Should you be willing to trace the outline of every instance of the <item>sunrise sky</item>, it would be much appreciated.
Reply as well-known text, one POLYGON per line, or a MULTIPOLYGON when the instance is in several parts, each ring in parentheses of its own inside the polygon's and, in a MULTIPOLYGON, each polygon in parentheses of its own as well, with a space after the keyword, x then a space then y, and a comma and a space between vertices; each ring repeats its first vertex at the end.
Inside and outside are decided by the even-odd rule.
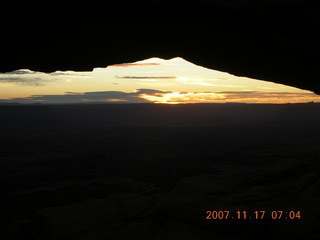
POLYGON ((0 74, 0 103, 74 103, 97 102, 124 103, 143 103, 147 102, 176 104, 181 103, 220 103, 231 102, 254 103, 281 103, 320 102, 320 96, 309 91, 274 83, 242 77, 238 77, 227 73, 209 69, 195 65, 181 58, 177 57, 169 60, 165 60, 158 58, 152 58, 132 63, 115 64, 104 68, 96 68, 90 72, 58 71, 49 74, 25 69, 0 74))

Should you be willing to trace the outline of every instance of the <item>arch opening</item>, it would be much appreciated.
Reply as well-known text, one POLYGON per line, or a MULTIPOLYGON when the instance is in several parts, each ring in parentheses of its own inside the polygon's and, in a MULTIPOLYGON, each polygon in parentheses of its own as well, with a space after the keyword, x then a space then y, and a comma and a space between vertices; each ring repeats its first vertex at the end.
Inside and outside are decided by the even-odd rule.
POLYGON ((1 96, 0 103, 31 103, 54 104, 87 103, 152 103, 175 104, 204 103, 255 103, 274 104, 320 102, 320 96, 310 91, 272 82, 234 75, 228 73, 199 66, 179 57, 168 59, 154 57, 129 63, 112 64, 106 67, 95 68, 91 71, 57 71, 50 73, 46 73, 24 69, 0 74, 1 96))

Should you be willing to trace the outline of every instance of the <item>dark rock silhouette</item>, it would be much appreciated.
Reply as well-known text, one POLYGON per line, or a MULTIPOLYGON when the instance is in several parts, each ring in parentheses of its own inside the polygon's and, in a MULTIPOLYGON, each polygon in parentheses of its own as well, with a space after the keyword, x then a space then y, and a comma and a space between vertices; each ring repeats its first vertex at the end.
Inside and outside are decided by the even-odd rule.
POLYGON ((314 0, 275 1, 271 0, 255 1, 212 0, 158 1, 113 1, 107 4, 95 1, 85 2, 64 1, 28 2, 23 3, 9 2, 0 17, 2 35, 1 39, 2 47, 0 72, 6 72, 24 68, 48 72, 59 70, 91 70, 95 67, 104 67, 111 64, 129 62, 153 57, 170 58, 178 56, 199 65, 236 74, 280 83, 320 92, 318 77, 319 55, 319 2, 314 0))

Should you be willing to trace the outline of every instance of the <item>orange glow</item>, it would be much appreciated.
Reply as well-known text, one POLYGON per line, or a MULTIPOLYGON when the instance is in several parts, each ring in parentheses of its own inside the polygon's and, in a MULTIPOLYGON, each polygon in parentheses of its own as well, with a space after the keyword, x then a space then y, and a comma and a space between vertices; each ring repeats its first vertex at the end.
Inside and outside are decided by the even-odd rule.
POLYGON ((183 98, 184 94, 180 94, 179 92, 175 92, 171 93, 168 93, 159 95, 159 93, 156 97, 156 95, 151 95, 143 94, 139 96, 147 100, 151 101, 155 103, 161 103, 174 104, 178 104, 182 102, 178 101, 174 101, 173 99, 178 98, 183 98))
POLYGON ((128 100, 122 99, 107 99, 104 101, 111 102, 125 102, 128 100))
POLYGON ((281 104, 290 103, 313 102, 319 102, 320 98, 316 94, 310 93, 304 93, 306 94, 298 93, 259 93, 251 92, 247 93, 235 92, 226 92, 222 93, 206 92, 199 93, 195 92, 171 92, 173 93, 168 93, 153 95, 141 94, 140 97, 155 103, 177 104, 188 103, 223 103, 228 102, 232 103, 236 102, 249 103, 264 103, 281 104))
POLYGON ((211 102, 217 102, 217 101, 225 99, 225 98, 224 94, 214 93, 192 93, 186 92, 188 93, 175 92, 171 92, 173 93, 167 93, 160 95, 155 96, 153 95, 148 95, 144 94, 139 96, 141 97, 152 102, 157 103, 177 104, 186 103, 190 103, 211 102))

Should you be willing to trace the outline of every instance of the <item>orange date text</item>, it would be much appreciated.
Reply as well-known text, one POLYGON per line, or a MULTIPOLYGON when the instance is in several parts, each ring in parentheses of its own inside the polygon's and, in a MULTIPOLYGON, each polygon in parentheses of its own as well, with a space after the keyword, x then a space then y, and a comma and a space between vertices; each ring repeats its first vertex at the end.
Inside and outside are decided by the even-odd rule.
POLYGON ((239 210, 235 211, 225 210, 207 210, 206 213, 206 219, 209 220, 225 220, 229 219, 232 220, 232 219, 237 220, 245 220, 249 219, 256 220, 260 220, 268 218, 274 220, 286 220, 286 219, 290 220, 301 219, 301 211, 296 211, 292 210, 288 211, 276 210, 271 211, 259 210, 250 211, 248 210, 239 210))

